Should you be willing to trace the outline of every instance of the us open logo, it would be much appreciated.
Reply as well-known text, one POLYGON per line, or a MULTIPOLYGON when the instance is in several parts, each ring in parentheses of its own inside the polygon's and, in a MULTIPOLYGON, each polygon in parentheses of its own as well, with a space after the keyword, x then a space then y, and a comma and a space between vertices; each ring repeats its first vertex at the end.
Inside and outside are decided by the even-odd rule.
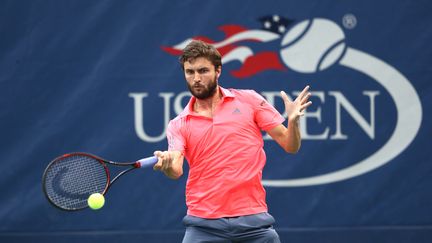
POLYGON ((311 177, 288 180, 279 180, 265 181, 264 184, 270 186, 302 186, 323 184, 348 179, 371 171, 389 162, 403 151, 415 138, 419 130, 422 119, 422 107, 417 93, 407 78, 397 70, 389 64, 372 55, 347 46, 344 41, 345 37, 341 28, 331 20, 316 18, 317 19, 303 21, 294 26, 283 38, 281 44, 281 56, 287 66, 300 73, 310 73, 322 71, 336 64, 365 74, 380 84, 391 96, 397 111, 396 126, 390 138, 380 149, 363 160, 355 162, 353 166, 329 173, 311 177))
MULTIPOLYGON (((321 174, 291 179, 281 179, 263 180, 263 185, 275 187, 289 187, 308 186, 324 184, 345 180, 361 175, 376 169, 388 163, 404 151, 416 137, 422 121, 422 106, 418 95, 408 78, 390 64, 373 55, 349 46, 345 41, 345 34, 342 28, 332 20, 321 18, 317 18, 296 22, 279 16, 275 15, 261 18, 263 29, 248 29, 242 26, 232 25, 222 26, 218 29, 224 32, 226 38, 221 41, 216 42, 206 37, 192 37, 170 47, 163 47, 164 51, 172 55, 179 55, 184 47, 193 39, 201 39, 213 44, 222 54, 224 64, 236 61, 241 63, 240 68, 230 72, 231 76, 241 79, 246 79, 264 71, 280 72, 289 70, 304 75, 316 74, 337 66, 366 76, 382 87, 389 96, 396 113, 394 129, 388 139, 375 151, 364 158, 354 161, 349 161, 349 166, 321 174), (245 40, 257 43, 279 42, 280 49, 271 51, 256 51, 244 44, 245 40)), ((373 140, 375 135, 375 118, 374 101, 379 92, 375 91, 363 91, 370 104, 370 117, 369 121, 363 117, 341 92, 333 91, 328 93, 336 100, 336 129, 331 135, 327 129, 319 135, 309 135, 306 129, 308 118, 320 118, 320 112, 306 112, 305 117, 301 119, 301 126, 303 139, 347 139, 341 130, 340 110, 344 109, 358 124, 365 133, 373 140)), ((129 96, 134 99, 135 121, 135 129, 138 137, 147 142, 158 142, 165 138, 166 125, 171 113, 169 106, 173 106, 176 114, 182 111, 181 101, 190 96, 188 92, 184 92, 177 94, 170 92, 163 92, 158 95, 163 99, 165 111, 164 115, 165 127, 162 133, 158 136, 153 137, 146 134, 143 124, 144 116, 143 106, 144 98, 148 97, 149 93, 130 93, 129 96)), ((260 92, 269 102, 273 104, 278 91, 260 92)), ((353 27, 357 20, 351 17, 344 25, 353 27)), ((319 98, 324 99, 319 92, 314 94, 319 98)), ((350 85, 346 83, 340 85, 350 85)))

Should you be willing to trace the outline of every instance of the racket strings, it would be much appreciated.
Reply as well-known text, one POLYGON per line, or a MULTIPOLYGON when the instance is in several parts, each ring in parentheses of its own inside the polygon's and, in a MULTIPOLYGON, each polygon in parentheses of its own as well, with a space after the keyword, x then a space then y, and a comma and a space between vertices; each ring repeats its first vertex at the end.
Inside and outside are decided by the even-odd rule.
POLYGON ((46 193, 50 200, 56 205, 64 209, 71 210, 87 207, 87 199, 91 194, 96 192, 103 193, 108 185, 108 174, 105 166, 96 159, 88 156, 80 155, 74 155, 72 156, 64 157, 52 163, 46 172, 45 179, 45 187, 46 193))

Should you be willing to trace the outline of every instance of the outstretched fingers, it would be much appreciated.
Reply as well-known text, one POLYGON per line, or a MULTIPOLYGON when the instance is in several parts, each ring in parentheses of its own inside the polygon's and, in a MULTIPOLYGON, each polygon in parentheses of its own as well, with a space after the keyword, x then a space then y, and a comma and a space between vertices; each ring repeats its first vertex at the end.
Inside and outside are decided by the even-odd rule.
POLYGON ((285 109, 287 114, 289 118, 295 119, 299 117, 305 115, 304 110, 312 104, 312 102, 308 100, 311 96, 311 94, 309 91, 310 87, 308 84, 299 94, 295 100, 293 102, 290 98, 284 91, 281 91, 281 96, 285 104, 285 109))
POLYGON ((305 115, 304 114, 305 109, 311 105, 312 103, 313 102, 309 101, 306 103, 302 104, 299 111, 301 116, 305 115))
POLYGON ((302 101, 306 98, 310 97, 310 93, 308 92, 310 88, 310 87, 308 84, 300 93, 297 98, 298 100, 302 101))
POLYGON ((292 101, 284 91, 279 92, 281 93, 281 96, 285 103, 288 102, 292 102, 292 101))

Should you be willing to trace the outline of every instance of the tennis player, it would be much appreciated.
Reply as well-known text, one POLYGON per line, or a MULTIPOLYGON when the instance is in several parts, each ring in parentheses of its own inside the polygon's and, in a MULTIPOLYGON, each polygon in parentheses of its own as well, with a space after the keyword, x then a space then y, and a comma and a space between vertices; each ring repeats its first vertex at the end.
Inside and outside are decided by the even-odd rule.
POLYGON ((193 41, 183 49, 180 61, 187 84, 192 96, 184 111, 170 122, 167 129, 168 151, 154 151, 159 160, 153 169, 162 171, 168 178, 176 179, 182 176, 184 157, 189 162, 189 172, 186 188, 187 215, 182 219, 186 227, 183 243, 214 242, 280 242, 279 236, 272 226, 276 220, 267 212, 266 194, 261 182, 263 169, 266 162, 266 156, 263 148, 264 144, 261 131, 266 131, 287 153, 295 153, 299 150, 301 139, 298 124, 299 117, 303 115, 306 108, 311 105, 308 85, 293 102, 281 91, 288 117, 287 127, 283 125, 284 119, 279 112, 260 95, 252 90, 225 89, 217 83, 222 71, 221 54, 212 46, 201 41, 193 41))

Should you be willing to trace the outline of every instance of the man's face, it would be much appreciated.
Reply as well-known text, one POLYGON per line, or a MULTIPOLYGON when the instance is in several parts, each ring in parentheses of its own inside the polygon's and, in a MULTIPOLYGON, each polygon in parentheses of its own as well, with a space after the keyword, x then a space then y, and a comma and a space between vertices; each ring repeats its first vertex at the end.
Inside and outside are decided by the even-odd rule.
POLYGON ((206 99, 213 96, 216 91, 218 83, 218 78, 221 71, 221 67, 215 70, 215 66, 207 59, 203 57, 200 57, 193 60, 188 61, 184 63, 184 72, 188 87, 193 96, 199 99, 206 99))

